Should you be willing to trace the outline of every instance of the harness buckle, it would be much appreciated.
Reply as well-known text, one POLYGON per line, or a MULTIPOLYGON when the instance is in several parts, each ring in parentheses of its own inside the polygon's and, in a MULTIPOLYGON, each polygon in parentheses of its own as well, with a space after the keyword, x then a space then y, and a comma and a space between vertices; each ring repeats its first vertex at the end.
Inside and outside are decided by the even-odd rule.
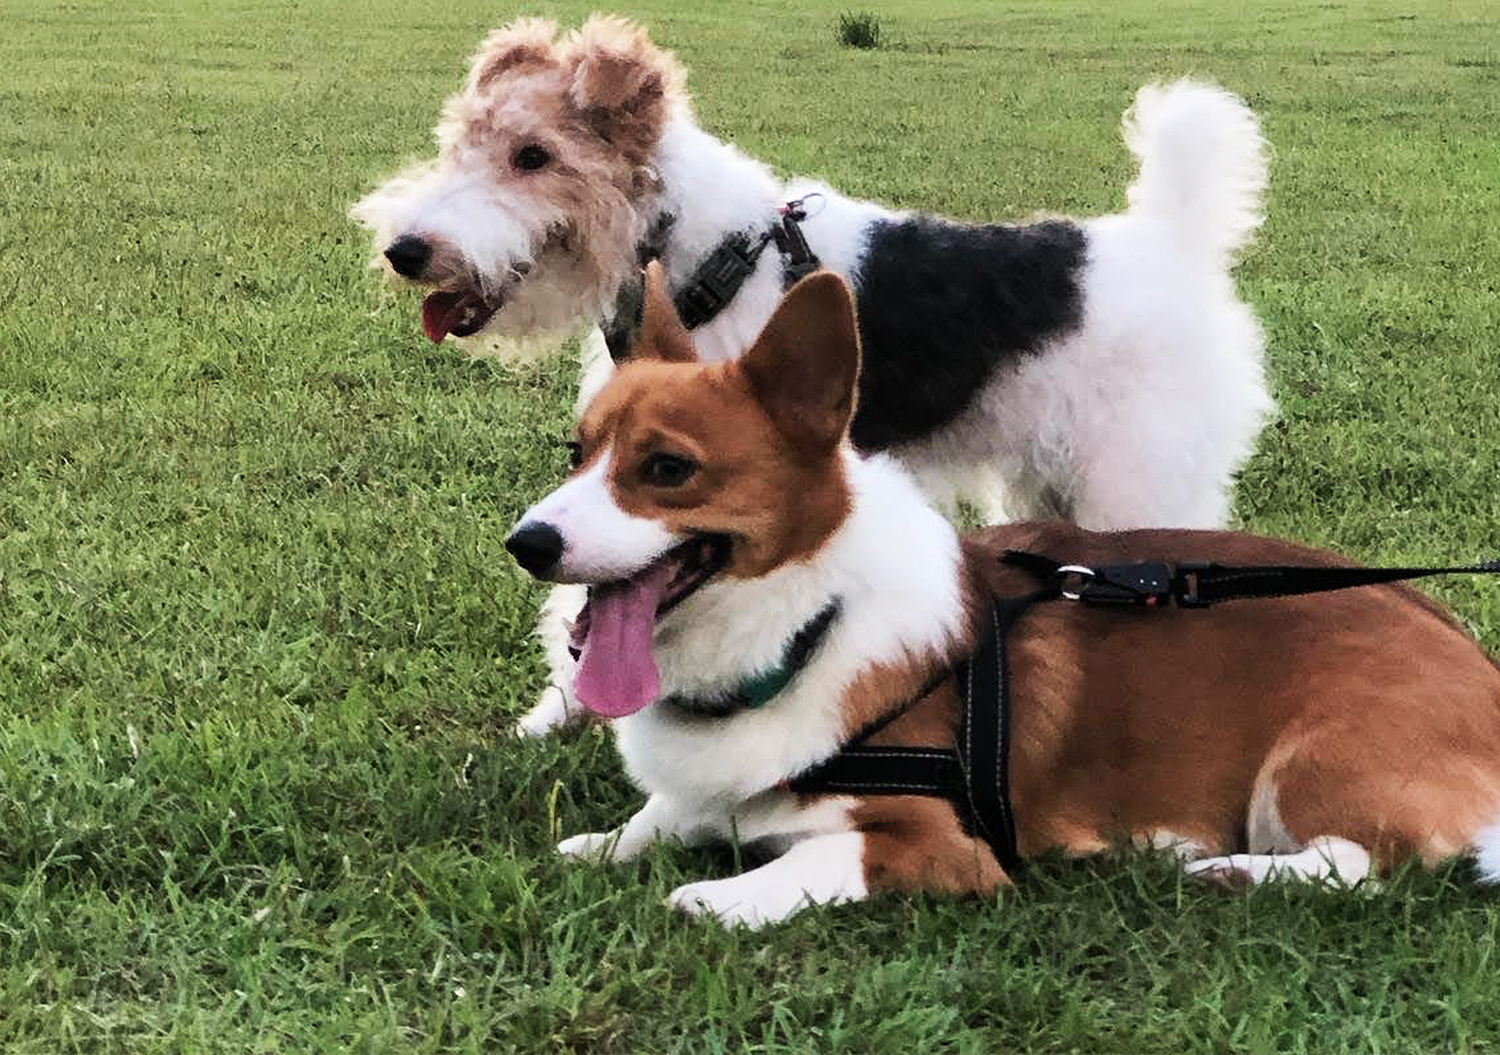
POLYGON ((1085 580, 1073 590, 1064 587, 1062 594, 1065 598, 1082 601, 1087 604, 1150 607, 1161 605, 1172 599, 1174 582, 1172 568, 1164 562, 1142 562, 1130 564, 1103 566, 1093 570, 1074 565, 1061 567, 1057 574, 1080 576, 1085 580))
POLYGON ((743 283, 754 271, 758 254, 752 252, 748 237, 738 236, 723 243, 704 261, 689 283, 682 288, 674 299, 674 304, 685 327, 691 330, 717 315, 733 298, 743 283))

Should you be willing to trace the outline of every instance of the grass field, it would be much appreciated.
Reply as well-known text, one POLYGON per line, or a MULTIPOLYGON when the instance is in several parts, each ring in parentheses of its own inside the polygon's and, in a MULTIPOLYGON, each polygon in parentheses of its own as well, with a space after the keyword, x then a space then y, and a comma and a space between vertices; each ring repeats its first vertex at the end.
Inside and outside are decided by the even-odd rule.
MULTIPOLYGON (((160 0, 152 5, 6 0, 0 44, 0 960, 0 1051, 789 1051, 1493 1051, 1500 1047, 1500 895, 1470 887, 1467 866, 1401 873, 1378 891, 1339 898, 1272 886, 1242 897, 1187 884, 1163 861, 1044 862, 1024 888, 988 904, 914 898, 813 912, 754 936, 668 915, 660 900, 678 882, 735 867, 731 854, 661 849, 638 867, 564 867, 550 852, 557 836, 614 823, 636 802, 601 731, 521 744, 507 730, 542 680, 529 632, 539 596, 500 545, 516 514, 560 476, 574 368, 567 359, 520 373, 431 346, 418 335, 415 297, 383 293, 345 208, 378 179, 428 147, 428 129, 483 31, 522 10, 465 0, 441 4, 160 0)), ((832 46, 837 7, 777 0, 630 5, 688 63, 702 121, 785 170, 816 173, 855 193, 980 219, 1119 208, 1130 172, 1117 117, 1141 81, 1195 72, 1246 95, 1276 149, 1268 224, 1239 274, 1267 329, 1282 412, 1241 480, 1237 507, 1246 526, 1344 549, 1369 561, 1466 560, 1500 550, 1500 14, 1488 0, 1233 3, 1184 0, 908 1, 881 7, 884 47, 867 53, 832 46)), ((1433 587, 1500 650, 1500 583, 1473 579, 1433 587)), ((547 2, 542 10, 573 21, 588 7, 547 2)))

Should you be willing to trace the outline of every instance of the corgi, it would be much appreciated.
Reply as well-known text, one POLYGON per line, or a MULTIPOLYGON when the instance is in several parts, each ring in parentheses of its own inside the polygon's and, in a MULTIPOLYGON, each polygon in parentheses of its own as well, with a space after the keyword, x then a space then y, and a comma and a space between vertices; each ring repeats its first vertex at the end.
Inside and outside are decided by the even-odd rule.
MULTIPOLYGON (((762 927, 810 905, 856 901, 886 890, 988 895, 1015 878, 955 802, 926 795, 805 793, 795 783, 873 727, 867 745, 953 749, 961 694, 954 674, 987 631, 992 596, 1022 595, 1037 586, 1028 571, 1000 563, 1001 551, 1021 548, 1073 564, 1185 558, 1242 564, 1344 564, 1335 555, 1249 534, 1182 529, 1097 533, 1060 522, 998 526, 960 536, 892 458, 857 454, 848 439, 858 389, 859 343, 853 299, 839 276, 820 271, 795 284, 745 355, 730 362, 700 363, 655 264, 647 269, 642 325, 631 355, 581 416, 569 479, 525 513, 506 545, 524 569, 545 582, 586 584, 590 600, 574 627, 578 700, 614 725, 627 772, 648 798, 620 828, 566 838, 558 849, 570 857, 629 860, 658 838, 690 844, 729 838, 764 845, 775 857, 739 875, 690 883, 671 892, 670 905, 726 923, 762 927)), ((1019 854, 1100 852, 1124 840, 1173 849, 1193 874, 1239 884, 1279 877, 1356 882, 1414 854, 1427 862, 1474 852, 1486 879, 1500 879, 1500 669, 1445 610, 1410 587, 1387 585, 1309 596, 1235 602, 1206 612, 1177 608, 1124 612, 1059 602, 1034 606, 1010 630, 1010 796, 1019 854)))

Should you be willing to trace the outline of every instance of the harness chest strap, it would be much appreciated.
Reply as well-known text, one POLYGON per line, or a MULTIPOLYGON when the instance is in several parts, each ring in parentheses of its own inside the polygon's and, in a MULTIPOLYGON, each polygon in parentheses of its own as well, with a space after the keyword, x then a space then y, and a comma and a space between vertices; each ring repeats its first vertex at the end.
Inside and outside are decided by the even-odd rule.
POLYGON ((1045 583, 1033 593, 992 600, 990 627, 973 656, 954 670, 961 703, 955 750, 933 747, 865 746, 865 741, 907 710, 908 703, 858 734, 833 757, 787 782, 788 790, 801 794, 914 795, 942 798, 952 803, 966 831, 982 836, 1007 874, 1015 876, 1022 866, 1010 793, 1010 742, 1013 702, 1010 690, 1008 637, 1017 620, 1035 603, 1060 597, 1095 606, 1151 608, 1173 603, 1182 608, 1200 608, 1235 599, 1271 598, 1331 591, 1443 574, 1500 573, 1500 561, 1448 568, 1386 568, 1275 566, 1238 567, 1198 562, 1144 562, 1088 568, 1021 551, 1005 551, 1000 560, 1034 574, 1045 583))
POLYGON ((788 789, 799 794, 917 795, 947 799, 954 805, 966 830, 983 838, 1007 874, 1015 874, 1022 865, 1009 793, 1010 713, 1008 638, 1011 627, 1032 603, 1058 595, 1051 585, 1028 595, 997 600, 992 605, 990 628, 973 656, 954 671, 960 699, 960 720, 956 734, 957 750, 928 747, 864 746, 863 741, 898 715, 893 715, 863 732, 829 760, 787 782, 788 789))

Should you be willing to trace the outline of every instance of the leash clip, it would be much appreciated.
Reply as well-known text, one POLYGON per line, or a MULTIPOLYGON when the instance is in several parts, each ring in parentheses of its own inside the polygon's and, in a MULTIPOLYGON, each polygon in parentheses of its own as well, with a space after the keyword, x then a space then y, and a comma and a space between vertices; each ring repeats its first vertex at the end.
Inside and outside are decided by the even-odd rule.
POLYGON ((800 226, 800 222, 808 218, 805 203, 815 197, 821 199, 822 195, 816 192, 786 203, 780 208, 780 224, 772 228, 771 234, 784 258, 783 283, 786 288, 817 270, 821 265, 819 259, 809 246, 800 226))
POLYGON ((1075 601, 1083 599, 1084 591, 1097 579, 1094 570, 1081 565, 1065 565, 1057 568, 1054 574, 1059 579, 1061 596, 1066 599, 1075 601), (1075 581, 1071 590, 1068 581, 1071 577, 1075 581))

